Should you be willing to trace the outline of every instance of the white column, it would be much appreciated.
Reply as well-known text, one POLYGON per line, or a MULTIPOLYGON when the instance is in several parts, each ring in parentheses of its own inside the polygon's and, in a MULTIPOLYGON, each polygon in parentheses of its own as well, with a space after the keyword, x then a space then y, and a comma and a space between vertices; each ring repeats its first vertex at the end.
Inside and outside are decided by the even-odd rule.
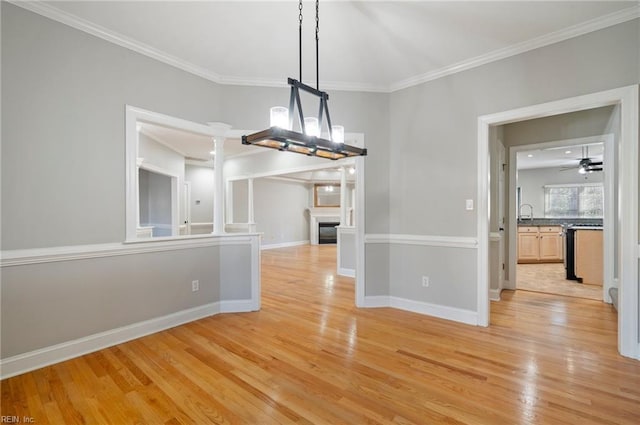
POLYGON ((225 219, 227 224, 231 224, 234 223, 234 211, 233 204, 234 202, 233 183, 232 181, 226 181, 226 193, 225 198, 226 214, 225 219))
POLYGON ((343 166, 341 169, 340 195, 340 226, 348 226, 347 215, 347 192, 346 177, 347 169, 343 166))
POLYGON ((247 191, 248 197, 247 201, 248 209, 247 213, 248 223, 250 228, 255 224, 254 207, 254 179, 250 177, 247 181, 247 191))
POLYGON ((231 129, 231 125, 215 122, 211 122, 207 124, 213 129, 214 137, 213 135, 215 157, 214 158, 214 197, 213 220, 213 234, 224 234, 224 207, 225 203, 224 196, 224 177, 223 173, 224 157, 224 143, 227 132, 231 129))

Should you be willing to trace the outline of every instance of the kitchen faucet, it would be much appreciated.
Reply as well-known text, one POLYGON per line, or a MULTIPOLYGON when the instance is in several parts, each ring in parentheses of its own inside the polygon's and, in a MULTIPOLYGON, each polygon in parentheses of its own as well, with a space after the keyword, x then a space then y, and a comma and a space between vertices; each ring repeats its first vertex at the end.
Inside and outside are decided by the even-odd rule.
POLYGON ((522 220, 523 218, 527 218, 531 220, 533 220, 533 207, 531 204, 525 203, 526 204, 521 204, 519 208, 518 220, 522 220), (523 215, 522 212, 523 207, 525 207, 525 206, 529 207, 529 215, 523 215))

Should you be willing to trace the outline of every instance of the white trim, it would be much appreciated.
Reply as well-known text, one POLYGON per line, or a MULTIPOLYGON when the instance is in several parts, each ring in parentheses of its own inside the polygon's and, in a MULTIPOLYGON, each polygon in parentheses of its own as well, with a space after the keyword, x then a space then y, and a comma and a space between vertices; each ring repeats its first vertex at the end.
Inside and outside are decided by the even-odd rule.
MULTIPOLYGON (((639 315, 638 296, 638 159, 638 117, 639 85, 634 85, 546 103, 478 117, 478 200, 488 200, 488 177, 485 173, 488 162, 490 127, 514 122, 613 105, 618 105, 620 112, 620 139, 618 143, 618 219, 620 298, 618 313, 618 349, 621 355, 633 358, 640 357, 638 338, 639 315)), ((478 309, 479 321, 488 325, 489 316, 488 255, 489 243, 488 226, 488 211, 478 208, 478 230, 479 252, 478 259, 478 309)))
POLYGON ((259 234, 237 234, 221 236, 208 235, 194 235, 178 239, 174 238, 156 238, 152 241, 129 243, 119 243, 84 245, 4 251, 1 252, 0 267, 6 267, 66 261, 71 261, 98 258, 146 253, 229 245, 249 244, 259 239, 259 234))
POLYGON ((29 352, 21 354, 0 360, 1 379, 4 379, 80 356, 135 339, 207 317, 222 313, 233 313, 254 311, 254 306, 252 300, 232 300, 211 303, 159 317, 124 326, 29 352))
POLYGON ((392 296, 367 296, 364 300, 364 307, 372 308, 389 307, 425 315, 453 321, 470 325, 478 325, 478 318, 476 312, 469 310, 439 305, 392 296))
POLYGON ((599 30, 635 19, 640 16, 640 6, 632 6, 632 7, 614 12, 579 24, 500 49, 472 58, 420 75, 401 80, 390 85, 389 91, 393 92, 468 70, 497 61, 560 42, 599 30))
POLYGON ((477 249, 477 238, 469 237, 440 236, 426 235, 391 234, 365 234, 365 244, 390 244, 413 245, 440 247, 460 248, 471 249, 477 249))
POLYGON ((215 302, 206 305, 200 306, 152 319, 140 322, 47 347, 0 360, 1 379, 7 378, 83 355, 89 353, 164 330, 209 316, 221 313, 221 302, 215 302))
POLYGON ((337 274, 341 276, 347 277, 354 278, 356 277, 356 273, 355 269, 351 269, 340 267, 338 267, 337 270, 337 274))
POLYGON ((366 163, 363 157, 358 157, 355 162, 356 176, 355 195, 354 193, 355 203, 355 222, 351 224, 355 226, 356 263, 355 276, 355 303, 356 307, 363 307, 365 303, 366 269, 365 232, 365 175, 366 163))
MULTIPOLYGON (((640 14, 640 6, 633 6, 532 39, 447 66, 430 72, 394 82, 390 84, 370 84, 350 82, 322 81, 322 86, 326 89, 349 91, 390 93, 500 60, 612 26, 638 18, 640 14)), ((69 13, 59 9, 49 4, 37 1, 32 2, 12 0, 7 0, 12 4, 59 22, 102 39, 208 80, 219 84, 270 87, 288 87, 283 79, 250 78, 234 76, 223 76, 202 67, 179 58, 69 13)))
POLYGON ((357 307, 370 308, 377 308, 390 307, 391 303, 390 296, 364 296, 362 302, 363 303, 357 307))
POLYGON ((260 241, 260 237, 252 238, 251 245, 251 289, 252 311, 259 311, 261 307, 261 260, 260 241))
POLYGON ((489 297, 491 301, 500 301, 501 299, 500 295, 501 291, 500 289, 490 289, 489 292, 489 297))
POLYGON ((286 242, 282 243, 270 244, 261 245, 260 249, 263 250, 268 250, 272 249, 285 248, 299 246, 308 245, 310 244, 309 240, 301 240, 303 241, 286 242))
POLYGON ((604 143, 603 164, 603 168, 605 183, 604 189, 603 222, 603 251, 604 255, 603 260, 603 301, 610 304, 612 301, 609 292, 610 287, 618 286, 615 274, 615 227, 616 217, 614 217, 615 205, 615 198, 614 194, 615 188, 615 165, 618 161, 615 157, 615 136, 612 134, 606 136, 604 143))
POLYGON ((240 299, 242 300, 227 300, 218 302, 220 306, 219 313, 239 313, 250 312, 260 310, 255 308, 255 304, 253 300, 250 299, 246 300, 240 299))
MULTIPOLYGON (((137 241, 138 211, 138 172, 137 168, 138 148, 137 121, 153 123, 166 127, 170 127, 213 138, 217 133, 217 129, 208 125, 198 123, 147 110, 129 105, 125 105, 125 167, 126 171, 125 228, 126 241, 137 241)), ((177 228, 179 220, 178 207, 172 203, 173 217, 174 225, 176 229, 172 238, 179 239, 189 235, 180 236, 177 228)), ((175 188, 175 199, 179 202, 179 194, 181 184, 179 181, 175 188)), ((143 163, 142 168, 149 167, 143 163)), ((174 186, 172 183, 172 197, 174 186)))
POLYGON ((502 233, 500 232, 490 232, 489 235, 489 241, 492 242, 499 242, 501 239, 502 241, 502 233))

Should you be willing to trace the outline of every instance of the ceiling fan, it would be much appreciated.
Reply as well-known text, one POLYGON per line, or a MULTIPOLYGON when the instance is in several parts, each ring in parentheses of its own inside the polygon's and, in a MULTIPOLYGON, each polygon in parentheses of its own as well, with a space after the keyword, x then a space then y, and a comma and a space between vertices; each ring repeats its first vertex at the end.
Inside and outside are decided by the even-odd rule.
POLYGON ((579 174, 585 174, 603 170, 602 166, 604 162, 600 161, 593 161, 589 156, 588 150, 588 146, 582 146, 582 158, 579 158, 579 162, 577 167, 568 167, 561 170, 563 171, 577 169, 579 174))

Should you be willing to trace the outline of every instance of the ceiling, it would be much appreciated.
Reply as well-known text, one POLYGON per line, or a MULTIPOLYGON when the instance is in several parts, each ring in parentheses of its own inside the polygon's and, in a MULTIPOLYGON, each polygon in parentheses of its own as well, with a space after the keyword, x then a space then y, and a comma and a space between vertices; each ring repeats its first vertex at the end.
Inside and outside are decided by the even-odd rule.
MULTIPOLYGON (((140 132, 155 141, 165 146, 183 156, 189 161, 193 163, 202 163, 202 165, 213 166, 213 153, 214 145, 211 137, 200 134, 193 133, 180 129, 168 127, 148 122, 137 121, 140 127, 140 132)), ((225 157, 231 157, 244 154, 263 152, 266 149, 253 146, 242 145, 241 140, 237 138, 230 137, 225 139, 224 149, 225 157)))
POLYGON ((586 145, 577 145, 562 147, 558 147, 521 151, 517 153, 517 170, 559 167, 576 167, 576 172, 580 159, 589 157, 593 162, 599 162, 603 160, 604 147, 603 143, 594 143, 586 145))
MULTIPOLYGON (((389 92, 413 85, 638 17, 640 8, 637 1, 505 1, 501 2, 457 1, 326 1, 320 3, 320 75, 322 88, 389 92)), ((29 9, 219 83, 285 86, 287 77, 298 78, 298 7, 295 1, 78 1, 14 2, 19 6, 29 9)), ((303 81, 311 85, 315 82, 314 44, 315 2, 304 1, 303 81)))

